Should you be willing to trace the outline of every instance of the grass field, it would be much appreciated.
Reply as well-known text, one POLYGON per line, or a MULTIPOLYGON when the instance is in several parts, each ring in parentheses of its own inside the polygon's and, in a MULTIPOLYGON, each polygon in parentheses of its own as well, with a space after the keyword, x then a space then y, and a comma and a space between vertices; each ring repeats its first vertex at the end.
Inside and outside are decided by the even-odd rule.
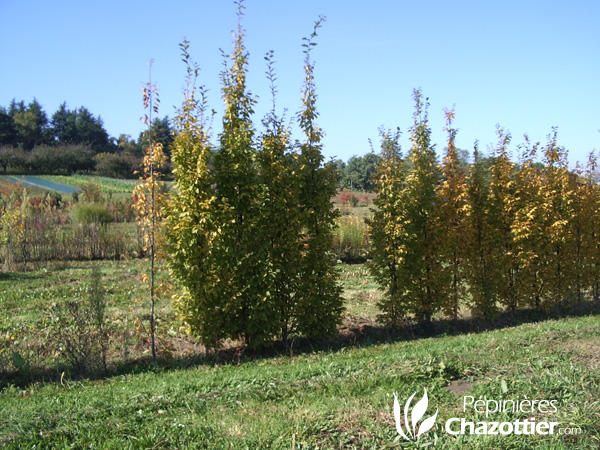
MULTIPOLYGON (((340 337, 318 345, 299 341, 292 351, 270 351, 257 355, 222 353, 206 355, 181 333, 168 299, 160 300, 158 307, 160 345, 169 349, 158 366, 148 365, 147 335, 136 318, 143 318, 147 307, 145 287, 138 279, 143 269, 141 261, 57 263, 32 272, 0 274, 0 314, 2 339, 17 329, 41 327, 54 303, 78 297, 94 266, 100 268, 107 293, 108 315, 122 346, 113 343, 111 357, 116 361, 105 378, 93 380, 61 378, 51 352, 39 360, 48 365, 45 375, 15 377, 0 395, 0 448, 97 449, 193 448, 206 449, 348 449, 421 448, 438 439, 436 449, 600 449, 600 317, 593 315, 531 321, 502 321, 487 331, 480 331, 477 322, 439 326, 430 337, 423 338, 416 328, 393 333, 377 325, 375 303, 380 296, 364 265, 340 265, 347 309, 340 337), (452 416, 484 421, 486 416, 462 409, 464 396, 557 401, 557 413, 535 415, 537 420, 558 421, 561 427, 581 429, 575 436, 451 436, 444 431, 444 422, 452 416), (420 398, 425 387, 430 397, 426 418, 439 411, 435 427, 416 443, 405 442, 396 432, 392 410, 395 391, 402 405, 414 393, 420 398)), ((527 414, 497 413, 487 420, 513 421, 527 418, 527 414)))

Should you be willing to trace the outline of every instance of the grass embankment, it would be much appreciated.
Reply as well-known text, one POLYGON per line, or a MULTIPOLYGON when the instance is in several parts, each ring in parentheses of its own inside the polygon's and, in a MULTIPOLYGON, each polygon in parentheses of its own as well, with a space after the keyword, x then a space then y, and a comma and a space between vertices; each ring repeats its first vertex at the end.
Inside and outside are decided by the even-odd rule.
MULTIPOLYGON (((346 340, 331 341, 331 347, 303 345, 293 355, 227 359, 217 355, 196 359, 192 366, 182 367, 192 361, 172 353, 156 368, 142 365, 118 368, 112 377, 94 381, 37 382, 5 389, 0 397, 0 445, 4 448, 87 448, 316 449, 415 448, 414 444, 398 441, 392 412, 393 392, 397 392, 402 405, 415 391, 419 399, 425 387, 430 395, 426 418, 439 411, 435 429, 439 449, 597 449, 600 445, 600 317, 588 316, 524 324, 485 332, 422 339, 392 338, 390 342, 374 339, 359 339, 363 324, 375 325, 377 292, 363 265, 341 267, 346 301, 345 326, 356 328, 358 346, 346 340), (462 411, 463 396, 514 399, 558 400, 556 414, 535 415, 537 420, 558 421, 562 427, 580 427, 583 434, 576 436, 476 436, 452 437, 443 431, 444 421, 454 416, 476 421, 486 417, 462 411)), ((1 318, 4 327, 43 320, 45 308, 61 299, 77 297, 80 280, 85 280, 92 264, 81 263, 23 274, 0 275, 0 291, 9 293, 2 298, 1 318)), ((143 331, 125 333, 145 309, 143 285, 139 284, 139 262, 99 263, 108 289, 109 316, 131 345, 145 338, 143 331)), ((171 346, 179 332, 167 299, 159 305, 160 333, 171 346)), ((512 421, 529 417, 525 414, 495 413, 489 420, 512 421)), ((148 345, 141 345, 123 357, 143 355, 148 345)), ((422 437, 422 444, 432 443, 433 430, 422 437)))

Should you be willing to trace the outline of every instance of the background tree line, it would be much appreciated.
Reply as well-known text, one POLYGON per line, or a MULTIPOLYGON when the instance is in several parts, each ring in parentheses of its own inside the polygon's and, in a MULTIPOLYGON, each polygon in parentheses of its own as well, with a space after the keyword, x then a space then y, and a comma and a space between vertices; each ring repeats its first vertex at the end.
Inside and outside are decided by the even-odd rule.
POLYGON ((105 129, 101 118, 95 116, 84 106, 70 110, 66 103, 62 103, 54 114, 49 118, 40 103, 35 99, 28 104, 14 100, 8 107, 0 107, 0 166, 4 173, 57 173, 94 172, 101 175, 123 178, 132 178, 134 172, 139 166, 145 148, 148 144, 148 134, 152 133, 154 140, 163 144, 166 154, 173 138, 170 121, 168 117, 154 119, 149 129, 139 134, 137 140, 126 134, 122 134, 116 139, 110 136, 105 129))
MULTIPOLYGON (((120 134, 118 138, 111 137, 105 129, 101 118, 94 116, 86 107, 71 109, 63 102, 54 114, 49 117, 40 103, 35 98, 28 104, 22 101, 13 100, 8 107, 0 107, 0 168, 5 173, 40 173, 51 174, 58 173, 93 172, 100 175, 119 178, 132 178, 139 166, 145 150, 149 145, 149 134, 154 142, 161 144, 166 155, 170 157, 170 148, 176 132, 168 116, 153 119, 150 128, 140 133, 136 140, 130 134, 120 134)), ((372 192, 374 187, 373 177, 379 156, 372 151, 362 156, 353 155, 347 162, 336 158, 333 162, 337 173, 338 189, 351 191, 372 192)), ((170 167, 164 169, 169 173, 170 167)))

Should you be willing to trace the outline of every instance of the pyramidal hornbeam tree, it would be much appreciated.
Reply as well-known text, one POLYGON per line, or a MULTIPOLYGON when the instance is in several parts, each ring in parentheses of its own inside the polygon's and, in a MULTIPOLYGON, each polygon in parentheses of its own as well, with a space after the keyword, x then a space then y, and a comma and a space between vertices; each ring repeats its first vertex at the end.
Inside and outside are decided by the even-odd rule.
POLYGON ((565 307, 571 299, 571 291, 574 285, 574 250, 573 231, 569 226, 569 221, 573 213, 572 190, 571 175, 568 169, 567 151, 557 143, 557 131, 554 130, 543 150, 544 176, 542 191, 544 214, 545 219, 543 223, 545 240, 542 252, 542 268, 540 272, 545 284, 544 300, 541 307, 548 310, 554 307, 565 307))
POLYGON ((404 193, 406 242, 406 252, 404 277, 406 281, 406 289, 411 310, 417 319, 427 325, 431 322, 433 316, 440 308, 445 294, 444 290, 448 285, 448 270, 442 263, 440 255, 441 239, 438 200, 436 194, 436 189, 441 176, 437 162, 434 146, 431 142, 431 130, 429 126, 427 110, 428 106, 427 99, 423 100, 422 92, 417 89, 413 94, 415 103, 414 122, 410 130, 410 139, 412 146, 408 156, 410 167, 407 174, 404 193))
POLYGON ((582 244, 582 248, 584 263, 584 267, 582 276, 583 280, 583 286, 587 287, 591 290, 594 301, 598 302, 600 298, 600 187, 596 181, 598 165, 597 156, 593 151, 589 155, 583 181, 579 191, 584 198, 582 202, 582 214, 584 218, 584 230, 585 236, 582 244))
POLYGON ((513 236, 517 263, 519 267, 519 274, 516 287, 520 305, 525 307, 540 309, 544 283, 540 273, 542 260, 540 256, 545 238, 543 224, 545 220, 542 198, 542 179, 540 170, 536 162, 539 147, 539 143, 531 144, 526 136, 520 160, 520 167, 515 176, 515 184, 516 208, 513 225, 513 236))
POLYGON ((221 244, 212 250, 218 260, 223 302, 220 308, 228 318, 226 328, 229 336, 239 336, 247 345, 257 346, 270 339, 273 332, 274 322, 269 312, 270 306, 268 299, 265 295, 268 290, 265 244, 256 230, 260 228, 262 207, 256 200, 263 195, 257 167, 258 150, 255 141, 256 130, 252 121, 256 100, 247 88, 248 54, 244 44, 245 32, 241 24, 244 6, 238 3, 238 24, 233 50, 222 74, 222 97, 224 105, 224 114, 222 120, 222 130, 214 157, 214 176, 216 203, 216 216, 221 228, 219 238, 221 244))
POLYGON ((471 296, 471 309, 475 315, 491 319, 497 312, 497 287, 494 253, 493 229, 490 223, 490 189, 488 172, 485 166, 476 143, 473 155, 473 161, 467 179, 467 191, 468 207, 466 216, 467 226, 467 236, 465 240, 466 264, 465 278, 469 287, 469 292, 471 296))
POLYGON ((448 266, 450 274, 449 285, 446 290, 448 294, 443 298, 442 308, 446 316, 454 319, 458 318, 460 305, 465 298, 466 294, 464 279, 464 261, 465 257, 464 246, 465 235, 467 230, 465 216, 467 209, 466 171, 461 163, 455 143, 457 131, 452 125, 455 114, 453 110, 445 110, 446 125, 445 129, 448 135, 446 154, 441 166, 442 179, 437 188, 441 239, 441 258, 448 266))
POLYGON ((314 63, 311 57, 311 51, 316 44, 315 38, 324 18, 320 18, 315 24, 313 31, 309 38, 304 38, 305 74, 302 103, 303 107, 298 114, 298 123, 304 135, 304 140, 300 145, 299 161, 300 165, 298 173, 300 186, 299 200, 304 228, 302 263, 299 268, 301 284, 296 312, 299 331, 310 336, 330 334, 336 332, 336 325, 340 322, 343 306, 337 271, 331 251, 337 214, 332 201, 337 189, 335 166, 331 163, 324 164, 322 149, 323 132, 317 124, 318 112, 316 108, 317 95, 314 80, 314 63))
POLYGON ((175 186, 171 192, 166 217, 165 233, 171 274, 182 288, 180 293, 174 299, 174 305, 180 316, 187 325, 191 334, 198 336, 204 344, 215 346, 224 335, 227 319, 221 310, 222 302, 220 284, 220 274, 213 248, 220 245, 220 226, 215 217, 216 198, 209 169, 209 161, 211 157, 210 130, 208 118, 206 114, 207 106, 203 87, 197 86, 198 68, 192 60, 189 51, 189 42, 185 41, 180 45, 187 72, 184 99, 175 119, 175 136, 171 146, 171 154, 175 186))
POLYGON ((508 147, 511 141, 511 135, 501 127, 497 127, 498 144, 492 155, 492 164, 490 168, 490 188, 489 219, 491 236, 493 248, 493 276, 497 282, 498 301, 507 308, 513 311, 517 309, 519 298, 517 294, 518 263, 516 257, 517 253, 514 245, 513 232, 514 218, 516 213, 514 173, 514 164, 510 159, 508 147))
POLYGON ((258 156, 259 182, 262 187, 260 202, 262 215, 260 227, 255 230, 265 243, 264 250, 268 289, 264 295, 270 306, 270 316, 278 327, 273 333, 279 332, 285 346, 289 347, 289 335, 297 331, 296 309, 299 298, 298 291, 301 284, 298 268, 302 264, 303 223, 299 205, 299 181, 295 175, 299 166, 298 156, 293 150, 290 129, 276 111, 276 91, 273 52, 266 54, 267 68, 267 76, 270 82, 273 101, 272 109, 263 120, 264 131, 260 134, 260 146, 258 156))
MULTIPOLYGON (((215 146, 211 145, 204 97, 198 98, 195 85, 198 69, 191 64, 186 42, 182 47, 184 59, 188 68, 188 80, 185 100, 176 120, 177 133, 172 149, 175 185, 169 210, 167 230, 172 273, 183 287, 183 292, 176 300, 177 308, 190 330, 207 345, 216 346, 225 339, 240 340, 244 346, 259 347, 279 337, 287 344, 290 333, 318 336, 335 332, 340 319, 342 303, 336 272, 330 252, 335 214, 331 200, 335 192, 336 182, 333 166, 323 164, 321 149, 322 132, 316 124, 315 91, 310 53, 320 20, 305 45, 305 67, 304 106, 299 115, 300 127, 307 139, 296 148, 291 142, 290 130, 275 113, 275 106, 263 122, 265 129, 261 134, 257 132, 252 121, 255 100, 246 87, 248 59, 242 26, 243 2, 238 2, 238 25, 233 52, 227 58, 222 77, 222 96, 224 103, 222 129, 215 146)), ((270 53, 267 59, 273 94, 275 77, 270 53)))
POLYGON ((399 326, 402 319, 409 313, 403 286, 402 269, 406 255, 404 242, 405 234, 403 195, 403 184, 405 176, 405 164, 403 160, 399 141, 400 137, 399 128, 394 132, 380 128, 381 146, 380 157, 375 169, 374 183, 376 196, 373 201, 374 206, 372 218, 367 220, 372 248, 372 259, 369 265, 370 271, 383 291, 384 295, 378 305, 383 314, 379 318, 386 323, 395 326, 399 326))

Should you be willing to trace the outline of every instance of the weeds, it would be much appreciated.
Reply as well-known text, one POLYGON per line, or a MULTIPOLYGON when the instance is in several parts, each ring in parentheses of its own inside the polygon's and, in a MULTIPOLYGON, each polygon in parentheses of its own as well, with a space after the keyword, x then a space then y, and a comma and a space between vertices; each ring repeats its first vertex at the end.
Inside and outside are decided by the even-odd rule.
POLYGON ((342 216, 337 219, 337 227, 334 237, 333 251, 337 259, 347 263, 354 263, 365 262, 370 256, 370 243, 367 231, 367 226, 363 218, 355 216, 342 216))
POLYGON ((83 298, 76 298, 55 306, 51 319, 50 341, 57 347, 56 357, 62 355, 77 375, 94 375, 107 370, 107 358, 109 331, 106 319, 106 302, 105 291, 101 283, 101 273, 96 266, 91 272, 89 283, 83 291, 83 298))

